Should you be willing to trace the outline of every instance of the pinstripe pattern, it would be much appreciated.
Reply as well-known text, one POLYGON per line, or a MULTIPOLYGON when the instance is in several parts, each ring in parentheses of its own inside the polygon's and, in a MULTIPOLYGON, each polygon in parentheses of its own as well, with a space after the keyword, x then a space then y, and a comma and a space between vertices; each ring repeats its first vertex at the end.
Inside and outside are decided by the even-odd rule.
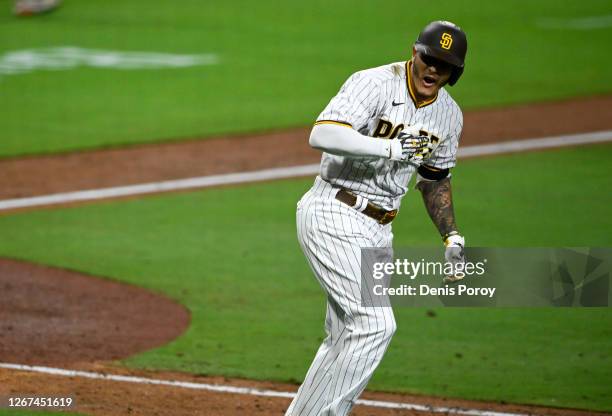
MULTIPOLYGON (((298 240, 312 270, 327 295, 327 307, 325 329, 327 336, 321 345, 294 400, 285 414, 295 416, 347 415, 358 397, 364 389, 387 349, 396 327, 392 309, 388 307, 363 307, 361 297, 361 249, 368 247, 391 247, 393 238, 391 224, 383 225, 334 198, 340 188, 348 189, 389 210, 398 208, 417 165, 378 158, 354 158, 323 153, 320 172, 313 186, 298 203, 296 220, 298 240)), ((400 62, 355 73, 346 82, 317 119, 318 123, 336 122, 353 128, 365 135, 372 136, 381 119, 392 124, 389 134, 399 125, 416 126, 440 138, 440 144, 426 163, 436 168, 450 168, 454 165, 462 123, 461 111, 449 95, 442 89, 433 103, 416 109, 408 91, 406 80, 406 63, 400 62)))
MULTIPOLYGON (((354 129, 365 135, 372 136, 381 119, 387 121, 394 125, 415 126, 442 139, 437 148, 425 163, 436 168, 452 168, 455 164, 459 139, 463 124, 462 112, 444 88, 439 91, 437 99, 431 104, 417 109, 409 94, 406 81, 406 62, 398 62, 392 64, 357 72, 349 78, 319 116, 318 120, 335 120, 352 125, 354 129), (405 104, 392 106, 392 102, 405 104)), ((418 166, 411 163, 397 162, 379 158, 354 158, 323 153, 320 176, 331 183, 350 190, 367 198, 374 203, 389 210, 399 208, 402 196, 408 191, 408 184, 418 166)))
POLYGON ((312 269, 328 296, 325 328, 327 336, 320 347, 295 400, 287 411, 287 415, 347 415, 354 402, 365 387, 374 370, 380 361, 395 330, 395 322, 391 308, 374 308, 361 306, 360 275, 361 247, 390 247, 393 237, 390 225, 383 225, 334 199, 337 188, 317 177, 314 187, 298 202, 297 219, 298 239, 312 269))

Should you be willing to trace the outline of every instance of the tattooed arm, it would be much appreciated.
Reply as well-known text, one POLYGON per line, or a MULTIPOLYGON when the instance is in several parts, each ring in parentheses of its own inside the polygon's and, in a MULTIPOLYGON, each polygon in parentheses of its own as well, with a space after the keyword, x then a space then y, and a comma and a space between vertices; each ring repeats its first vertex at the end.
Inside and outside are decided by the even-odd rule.
POLYGON ((453 207, 450 177, 445 177, 444 179, 438 180, 422 180, 418 182, 417 187, 421 192, 425 206, 430 217, 440 233, 443 237, 454 231, 457 231, 453 207))
MULTIPOLYGON (((465 245, 465 239, 458 233, 455 221, 452 199, 450 176, 440 180, 422 180, 417 183, 417 188, 421 191, 426 208, 432 220, 443 238, 445 248, 445 256, 446 262, 452 265, 454 271, 460 264, 463 268, 465 261, 464 247, 465 245)), ((453 283, 462 280, 465 275, 462 273, 452 272, 442 278, 444 283, 453 283)))

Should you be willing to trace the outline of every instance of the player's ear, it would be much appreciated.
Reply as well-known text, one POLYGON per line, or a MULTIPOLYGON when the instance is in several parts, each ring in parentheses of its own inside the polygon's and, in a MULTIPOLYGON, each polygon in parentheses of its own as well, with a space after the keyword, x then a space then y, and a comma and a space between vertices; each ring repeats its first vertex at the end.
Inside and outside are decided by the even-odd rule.
POLYGON ((412 57, 414 58, 416 54, 417 50, 416 52, 416 48, 413 44, 412 51, 412 57))

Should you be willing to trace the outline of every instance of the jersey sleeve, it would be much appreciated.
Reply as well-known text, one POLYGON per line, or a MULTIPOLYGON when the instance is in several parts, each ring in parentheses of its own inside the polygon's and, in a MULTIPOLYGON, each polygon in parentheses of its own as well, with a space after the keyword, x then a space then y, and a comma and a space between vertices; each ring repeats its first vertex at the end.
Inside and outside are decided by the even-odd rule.
POLYGON ((332 98, 330 102, 319 116, 315 124, 332 123, 346 125, 358 130, 365 126, 370 118, 377 113, 380 102, 380 89, 375 79, 369 76, 365 70, 354 74, 345 82, 336 96, 332 98))
POLYGON ((425 165, 438 169, 448 169, 453 168, 456 164, 458 146, 463 126, 463 117, 460 110, 457 110, 454 119, 451 116, 451 128, 449 133, 442 140, 429 159, 424 162, 425 165))

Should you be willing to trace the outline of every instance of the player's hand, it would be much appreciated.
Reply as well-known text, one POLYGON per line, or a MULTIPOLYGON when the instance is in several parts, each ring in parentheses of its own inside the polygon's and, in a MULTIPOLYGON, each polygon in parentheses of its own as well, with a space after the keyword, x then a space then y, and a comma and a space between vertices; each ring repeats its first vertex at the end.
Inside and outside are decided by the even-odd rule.
POLYGON ((409 161, 420 164, 423 160, 427 159, 433 150, 433 145, 429 137, 421 135, 417 132, 403 132, 405 131, 399 133, 398 137, 392 140, 391 146, 390 159, 398 161, 409 161))
POLYGON ((451 264, 454 272, 450 275, 445 276, 443 280, 444 283, 452 283, 463 279, 465 271, 465 262, 466 262, 464 250, 465 244, 465 239, 457 232, 451 232, 444 240, 445 248, 445 258, 446 262, 451 264))

